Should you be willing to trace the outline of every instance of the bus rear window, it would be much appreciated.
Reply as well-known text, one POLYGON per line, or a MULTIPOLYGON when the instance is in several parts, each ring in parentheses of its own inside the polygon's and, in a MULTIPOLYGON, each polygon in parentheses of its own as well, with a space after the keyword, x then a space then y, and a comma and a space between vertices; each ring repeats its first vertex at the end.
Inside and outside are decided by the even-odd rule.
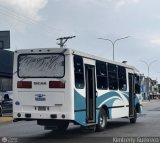
POLYGON ((18 76, 22 78, 31 77, 35 78, 42 77, 53 77, 60 78, 64 76, 65 66, 64 68, 65 59, 63 54, 22 54, 24 55, 19 55, 18 60, 18 76))

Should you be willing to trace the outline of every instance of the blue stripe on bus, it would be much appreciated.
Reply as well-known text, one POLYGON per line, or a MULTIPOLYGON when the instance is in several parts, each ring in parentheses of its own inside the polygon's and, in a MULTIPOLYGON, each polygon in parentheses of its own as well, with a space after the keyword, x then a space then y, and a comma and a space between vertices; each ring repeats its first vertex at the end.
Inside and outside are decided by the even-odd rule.
POLYGON ((81 95, 75 90, 74 91, 74 110, 81 110, 86 109, 86 101, 85 97, 84 97, 81 95))
MULTIPOLYGON (((81 110, 86 110, 86 98, 84 97, 75 90, 74 91, 74 111, 78 111, 79 110, 79 112, 75 112, 75 121, 80 124, 83 125, 87 124, 86 123, 86 111, 80 111, 81 110)), ((117 97, 118 97, 122 99, 122 98, 118 93, 114 92, 111 92, 107 93, 103 95, 96 98, 97 102, 97 104, 96 108, 98 108, 99 105, 103 102, 104 102, 103 106, 105 103, 108 107, 112 107, 115 100, 117 100, 116 96, 117 97), (110 98, 112 97, 116 97, 105 102, 104 101, 110 98)), ((99 109, 97 109, 96 112, 96 122, 98 122, 99 109)), ((111 110, 113 109, 109 109, 109 116, 111 119, 111 110)))
POLYGON ((122 93, 126 98, 128 101, 129 103, 129 97, 128 92, 123 92, 125 93, 122 93))
MULTIPOLYGON (((96 105, 98 108, 100 104, 106 100, 112 97, 118 97, 122 99, 123 101, 122 97, 116 92, 113 91, 109 92, 97 97, 96 102, 97 100, 97 105, 96 105)), ((110 101, 110 100, 109 99, 109 101, 110 101)), ((108 103, 109 103, 109 102, 108 101, 108 103)), ((108 107, 108 104, 107 105, 108 107)))
POLYGON ((75 112, 75 121, 80 124, 85 126, 86 124, 86 111, 81 111, 79 112, 75 112))
MULTIPOLYGON (((82 110, 86 109, 86 98, 84 97, 75 90, 74 91, 74 110, 82 110)), ((109 92, 102 95, 97 97, 96 100, 96 108, 98 108, 101 103, 108 99, 112 97, 118 97, 122 99, 123 100, 121 96, 116 92, 109 92)), ((107 105, 108 107, 112 107, 112 103, 110 100, 106 102, 108 103, 107 105)))
MULTIPOLYGON (((75 90, 74 91, 74 111, 78 111, 79 112, 75 112, 75 121, 80 124, 83 125, 87 124, 86 123, 86 98, 84 97, 79 93, 75 90)), ((106 105, 108 107, 112 107, 114 102, 114 101, 119 100, 123 100, 123 97, 122 99, 121 95, 114 91, 111 91, 109 92, 97 97, 96 100, 96 108, 101 108, 99 107, 103 102, 103 105, 106 105), (109 100, 107 101, 105 103, 105 100, 109 100), (110 98, 112 99, 109 99, 110 98)), ((128 92, 124 92, 124 94, 122 91, 123 96, 129 101, 129 97, 128 92)), ((109 118, 112 118, 112 108, 109 108, 109 118)), ((98 120, 99 110, 96 110, 96 123, 98 120)), ((138 102, 139 103, 138 97, 136 95, 135 102, 135 106, 138 102)))
MULTIPOLYGON (((129 93, 128 92, 124 92, 123 94, 127 99, 129 103, 129 93)), ((135 97, 135 107, 139 102, 139 100, 137 94, 135 97)))
MULTIPOLYGON (((81 111, 79 112, 75 112, 75 121, 80 124, 84 126, 86 126, 86 111, 81 111)), ((100 110, 98 109, 96 109, 96 125, 98 123, 98 119, 99 113, 100 110)))

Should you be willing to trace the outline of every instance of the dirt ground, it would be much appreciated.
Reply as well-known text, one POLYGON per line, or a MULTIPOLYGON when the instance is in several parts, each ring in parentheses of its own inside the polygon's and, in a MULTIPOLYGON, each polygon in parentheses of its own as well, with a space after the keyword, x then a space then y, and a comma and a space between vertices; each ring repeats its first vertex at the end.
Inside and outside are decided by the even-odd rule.
POLYGON ((14 120, 13 119, 12 117, 0 117, 0 123, 10 122, 14 120))

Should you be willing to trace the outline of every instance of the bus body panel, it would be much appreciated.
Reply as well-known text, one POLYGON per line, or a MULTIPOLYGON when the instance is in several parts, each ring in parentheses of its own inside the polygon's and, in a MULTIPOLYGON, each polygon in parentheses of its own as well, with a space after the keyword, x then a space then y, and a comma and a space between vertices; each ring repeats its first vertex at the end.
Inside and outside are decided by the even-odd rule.
MULTIPOLYGON (((37 49, 33 50, 22 50, 15 52, 14 63, 13 89, 14 98, 13 107, 13 117, 20 119, 46 119, 67 120, 72 121, 77 123, 83 126, 88 126, 87 108, 87 104, 86 99, 87 101, 86 75, 85 67, 88 65, 95 68, 95 80, 97 80, 96 75, 97 75, 96 70, 96 60, 102 60, 100 57, 99 59, 93 56, 89 56, 80 52, 74 51, 70 49, 37 49), (22 54, 46 54, 50 54, 59 53, 64 54, 65 58, 65 73, 63 77, 59 78, 50 77, 36 78, 20 78, 18 75, 18 56, 22 54), (74 56, 77 55, 83 57, 84 81, 84 87, 80 89, 76 87, 75 79, 74 62, 74 56), (17 88, 17 81, 32 81, 32 88, 30 89, 17 88), (49 88, 49 81, 63 81, 65 84, 65 88, 49 88), (31 113, 31 117, 25 116, 31 113), (56 118, 54 117, 51 115, 56 115, 56 118)), ((135 69, 126 65, 115 62, 112 62, 108 60, 104 62, 116 64, 122 66, 126 67, 126 77, 127 87, 125 91, 104 89, 106 90, 98 89, 97 84, 95 81, 95 94, 96 94, 95 100, 95 124, 99 123, 98 122, 98 117, 100 109, 105 107, 109 119, 125 117, 129 117, 129 89, 128 82, 129 84, 128 74, 130 73, 135 74, 135 69)), ((136 94, 134 102, 134 106, 140 104, 139 99, 136 94)))
MULTIPOLYGON (((28 118, 24 115, 27 114, 31 114, 31 117, 28 119, 52 119, 50 115, 57 115, 56 119, 74 120, 73 93, 73 89, 72 91, 73 85, 73 80, 71 68, 65 68, 65 74, 63 78, 19 78, 17 74, 17 68, 18 64, 16 65, 18 58, 18 56, 22 54, 46 54, 46 50, 39 52, 39 50, 35 50, 35 52, 33 53, 29 50, 25 51, 19 52, 19 51, 15 54, 14 63, 15 63, 14 68, 15 73, 13 79, 14 77, 14 88, 13 86, 14 92, 14 100, 13 111, 14 109, 13 117, 16 118, 28 118), (32 83, 32 88, 30 89, 17 88, 17 82, 20 81, 31 81, 32 83), (63 81, 65 84, 65 88, 49 88, 49 82, 51 81, 63 81), (18 113, 22 114, 20 115, 22 116, 18 117, 18 113)), ((65 67, 69 67, 73 66, 73 65, 71 61, 72 57, 70 54, 66 54, 65 57, 65 67)), ((58 52, 53 49, 54 50, 49 53, 56 53, 58 52)))
MULTIPOLYGON (((119 91, 112 90, 106 89, 108 90, 102 90, 96 89, 97 93, 96 102, 96 123, 98 122, 98 118, 100 107, 101 109, 104 105, 105 106, 108 108, 108 118, 111 119, 124 117, 128 117, 129 119, 129 87, 127 87, 126 91, 119 91)), ((84 86, 84 89, 74 89, 74 99, 75 117, 75 121, 80 124, 85 126, 86 124, 87 126, 86 119, 86 89, 84 86)), ((134 71, 126 68, 126 77, 127 83, 129 82, 128 78, 128 74, 130 73, 134 74, 134 71)), ((95 62, 91 60, 86 60, 84 57, 84 64, 90 64, 95 65, 95 62)), ((135 98, 134 105, 140 104, 139 97, 136 93, 135 98)), ((140 114, 141 112, 141 107, 139 112, 140 114)))

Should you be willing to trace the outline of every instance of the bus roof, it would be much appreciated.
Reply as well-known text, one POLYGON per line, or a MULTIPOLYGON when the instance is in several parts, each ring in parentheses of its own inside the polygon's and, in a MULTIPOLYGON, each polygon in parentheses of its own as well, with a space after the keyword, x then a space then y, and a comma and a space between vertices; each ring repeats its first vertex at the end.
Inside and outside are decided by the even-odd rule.
POLYGON ((69 54, 78 55, 86 58, 91 59, 102 61, 109 63, 115 64, 118 65, 134 70, 134 72, 139 73, 139 70, 133 66, 128 65, 128 64, 117 62, 118 61, 114 61, 107 59, 103 58, 93 55, 79 51, 73 49, 67 48, 38 48, 34 49, 23 49, 17 50, 14 52, 18 54, 22 54, 31 53, 29 54, 38 53, 58 53, 69 54))

